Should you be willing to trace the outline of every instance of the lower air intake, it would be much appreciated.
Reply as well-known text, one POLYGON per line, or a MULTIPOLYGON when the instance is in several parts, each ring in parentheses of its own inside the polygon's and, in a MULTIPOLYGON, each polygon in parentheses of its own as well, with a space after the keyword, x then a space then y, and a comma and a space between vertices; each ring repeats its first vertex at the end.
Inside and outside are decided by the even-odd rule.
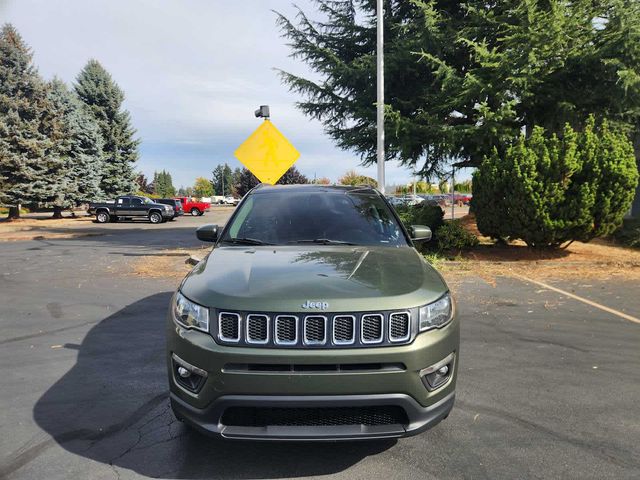
POLYGON ((288 408, 266 407, 232 407, 227 409, 222 416, 221 423, 227 426, 262 427, 273 426, 291 426, 295 427, 316 426, 336 426, 359 425, 371 426, 382 425, 405 425, 409 423, 406 413, 403 408, 396 406, 375 406, 371 407, 288 408))

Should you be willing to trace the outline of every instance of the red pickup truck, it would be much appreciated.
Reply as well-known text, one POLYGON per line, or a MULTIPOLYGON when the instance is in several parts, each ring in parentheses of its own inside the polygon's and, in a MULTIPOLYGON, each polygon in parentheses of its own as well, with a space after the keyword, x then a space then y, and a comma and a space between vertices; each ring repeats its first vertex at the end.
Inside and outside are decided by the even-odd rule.
POLYGON ((179 200, 182 204, 185 213, 189 213, 193 216, 199 216, 204 214, 204 212, 210 210, 210 203, 204 202, 198 202, 194 201, 189 197, 174 197, 175 200, 179 200))

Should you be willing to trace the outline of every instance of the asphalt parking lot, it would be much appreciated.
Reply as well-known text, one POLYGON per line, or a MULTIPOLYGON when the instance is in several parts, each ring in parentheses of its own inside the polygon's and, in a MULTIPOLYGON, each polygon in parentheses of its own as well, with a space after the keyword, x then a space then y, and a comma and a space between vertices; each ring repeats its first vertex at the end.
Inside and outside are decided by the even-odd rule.
MULTIPOLYGON (((185 217, 167 224, 125 223, 82 226, 98 235, 69 239, 0 242, 0 360, 5 378, 0 393, 0 479, 253 478, 257 479, 321 477, 344 478, 429 479, 640 479, 640 325, 525 279, 501 277, 494 286, 471 276, 456 286, 462 328, 461 361, 456 404, 449 418, 425 434, 397 441, 312 444, 242 443, 214 440, 189 431, 173 418, 168 405, 164 353, 164 317, 176 279, 135 277, 126 273, 130 263, 142 257, 157 258, 166 248, 199 246, 193 231, 198 224, 224 222, 231 209, 215 209, 202 217, 185 217)), ((640 284, 633 282, 549 282, 553 286, 635 317, 640 317, 640 284)))

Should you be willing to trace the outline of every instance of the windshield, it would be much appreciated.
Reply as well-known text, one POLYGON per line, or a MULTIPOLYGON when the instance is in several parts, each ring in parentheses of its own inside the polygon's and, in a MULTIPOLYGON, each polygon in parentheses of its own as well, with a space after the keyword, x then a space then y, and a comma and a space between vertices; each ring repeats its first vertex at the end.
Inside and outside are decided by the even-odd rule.
POLYGON ((143 201, 145 204, 149 204, 154 203, 153 201, 146 197, 142 197, 143 201))
POLYGON ((384 201, 376 193, 333 190, 319 191, 260 192, 250 195, 242 205, 227 229, 221 241, 227 243, 261 245, 287 245, 301 243, 371 245, 407 245, 408 243, 394 216, 384 201))

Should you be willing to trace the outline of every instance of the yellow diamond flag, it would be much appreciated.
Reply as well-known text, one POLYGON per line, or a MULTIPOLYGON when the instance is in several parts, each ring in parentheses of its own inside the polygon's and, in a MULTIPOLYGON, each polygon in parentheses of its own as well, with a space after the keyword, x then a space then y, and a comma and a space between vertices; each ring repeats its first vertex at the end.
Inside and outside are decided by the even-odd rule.
POLYGON ((275 184, 282 176, 299 158, 300 154, 295 148, 269 120, 265 120, 238 148, 234 153, 235 157, 263 183, 275 184))

